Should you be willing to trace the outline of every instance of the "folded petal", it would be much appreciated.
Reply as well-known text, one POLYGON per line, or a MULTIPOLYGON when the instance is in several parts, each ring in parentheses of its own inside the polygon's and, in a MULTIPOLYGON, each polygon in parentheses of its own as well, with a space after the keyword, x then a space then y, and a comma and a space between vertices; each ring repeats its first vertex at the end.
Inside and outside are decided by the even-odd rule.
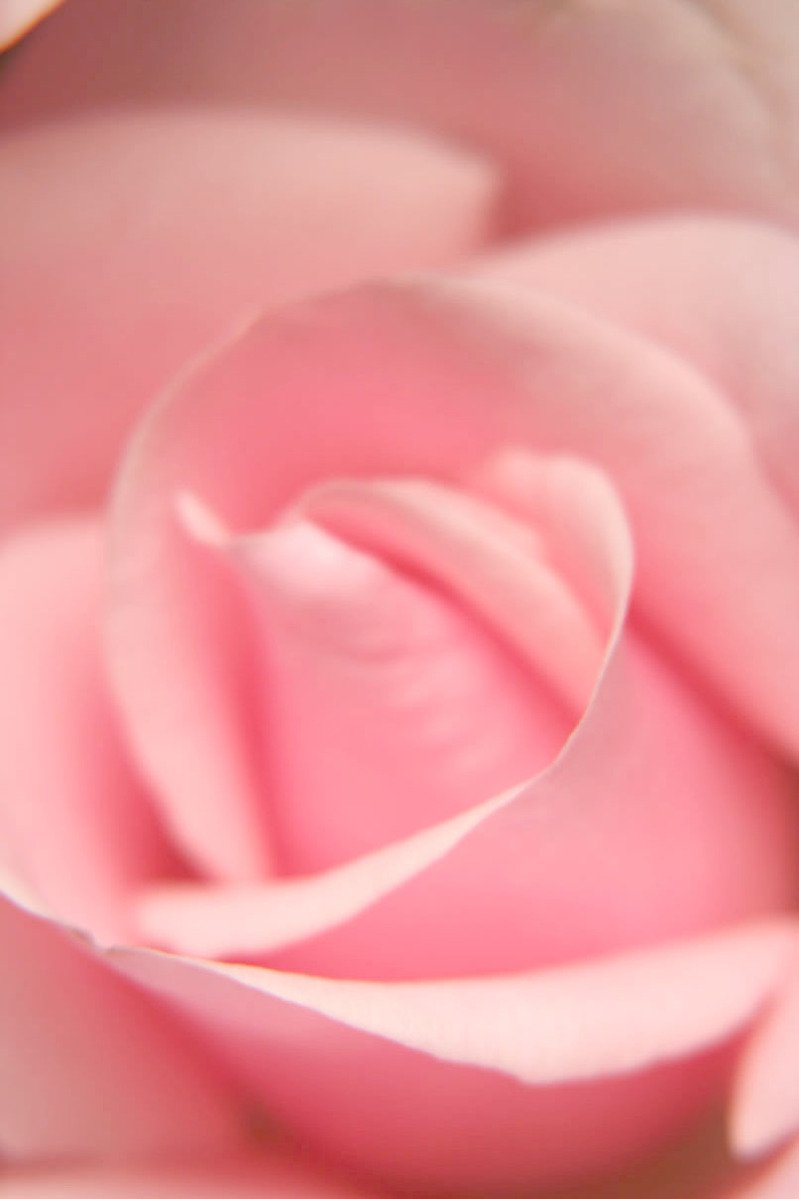
POLYGON ((32 511, 93 503, 101 498, 131 421, 177 368, 247 307, 268 304, 385 272, 450 261, 482 244, 491 225, 495 184, 492 170, 475 157, 418 135, 343 122, 260 115, 251 111, 169 111, 77 118, 14 132, 0 141, 0 218, 4 231, 0 325, 6 399, 0 407, 0 442, 14 446, 14 455, 0 481, 0 523, 32 511))
POLYGON ((164 883, 141 887, 133 904, 132 923, 144 941, 181 952, 209 957, 263 956, 314 936, 349 920, 444 856, 467 832, 481 823, 485 815, 511 801, 519 789, 515 789, 399 842, 312 876, 236 884, 190 883, 164 883))
MULTIPOLYGON (((348 859, 440 820, 530 776, 553 758, 569 731, 569 721, 553 694, 512 650, 501 629, 482 625, 468 607, 437 589, 435 572, 428 581, 406 573, 393 555, 365 552, 305 518, 294 518, 220 546, 249 596, 261 680, 259 698, 263 713, 263 788, 282 872, 307 873, 348 859)), ((550 573, 534 559, 519 580, 550 573)), ((527 585, 527 617, 543 597, 527 585)), ((496 572, 489 554, 488 581, 496 587, 496 572)), ((321 505, 331 519, 329 496, 321 505)))
MULTIPOLYGON (((777 921, 626 955, 503 977, 388 983, 320 978, 252 966, 183 959, 146 950, 110 949, 107 956, 130 976, 203 1012, 206 1020, 227 1022, 223 1004, 209 1004, 205 996, 239 994, 236 984, 250 992, 298 1005, 346 1025, 421 1050, 443 1060, 498 1070, 529 1085, 589 1078, 641 1069, 665 1059, 685 1055, 740 1028, 777 988, 797 939, 791 925, 777 921)), ((248 1001, 254 1014, 260 1005, 248 1001)))
POLYGON ((573 714, 580 715, 595 685, 605 647, 601 635, 562 578, 529 542, 530 532, 537 537, 536 530, 458 490, 446 488, 427 480, 400 479, 321 483, 301 504, 312 518, 361 542, 380 544, 386 551, 437 579, 496 630, 531 668, 541 674, 573 714))
POLYGON ((6 108, 11 121, 61 112, 67 106, 132 105, 166 99, 206 104, 265 104, 351 112, 430 127, 485 150, 508 171, 513 216, 525 224, 570 220, 621 211, 683 206, 762 212, 796 221, 799 14, 790 0, 768 0, 755 8, 744 1, 619 0, 614 3, 497 3, 493 0, 465 0, 456 7, 397 0, 317 0, 312 4, 287 4, 282 0, 229 0, 222 9, 212 0, 172 0, 166 16, 140 1, 72 0, 45 27, 6 87, 6 108))
POLYGON ((695 364, 719 385, 744 418, 768 474, 799 519, 799 478, 795 466, 799 445, 799 406, 795 403, 799 378, 799 306, 795 287, 799 264, 799 238, 764 223, 707 216, 671 216, 604 226, 550 238, 520 241, 486 259, 479 273, 540 288, 654 339, 695 364))
POLYGON ((397 984, 342 981, 180 958, 139 950, 110 951, 115 966, 190 1017, 274 1113, 336 1158, 408 1180, 478 1186, 545 1179, 554 1168, 562 1177, 626 1157, 633 1143, 639 1152, 685 1120, 718 1084, 723 1058, 702 1056, 679 1067, 663 1064, 719 1044, 746 1024, 776 986, 792 949, 794 933, 783 925, 764 925, 623 957, 524 975, 397 984), (347 1088, 341 1089, 341 1071, 347 1072, 347 1088), (531 1126, 542 1140, 530 1140, 531 1126))
POLYGON ((82 939, 6 898, 0 899, 0 939, 4 964, 0 976, 0 1041, 4 1065, 0 1093, 0 1151, 8 1161, 88 1157, 145 1156, 167 1152, 207 1153, 231 1151, 241 1139, 237 1102, 219 1073, 182 1027, 97 959, 82 939))

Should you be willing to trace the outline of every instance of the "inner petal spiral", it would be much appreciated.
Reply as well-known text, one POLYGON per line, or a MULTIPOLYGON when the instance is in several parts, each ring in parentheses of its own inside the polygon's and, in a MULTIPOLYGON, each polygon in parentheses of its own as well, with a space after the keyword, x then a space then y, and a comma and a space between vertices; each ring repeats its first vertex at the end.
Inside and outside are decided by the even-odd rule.
POLYGON ((546 566, 536 534, 486 504, 442 486, 410 480, 328 486, 301 501, 299 510, 266 531, 231 538, 195 497, 183 496, 182 515, 191 534, 219 546, 244 589, 253 618, 257 688, 262 710, 263 776, 278 869, 288 874, 325 869, 444 819, 538 772, 556 755, 587 697, 584 674, 598 662, 597 634, 567 586, 546 566), (304 506, 317 510, 327 523, 347 522, 370 546, 361 546, 303 514, 304 506))

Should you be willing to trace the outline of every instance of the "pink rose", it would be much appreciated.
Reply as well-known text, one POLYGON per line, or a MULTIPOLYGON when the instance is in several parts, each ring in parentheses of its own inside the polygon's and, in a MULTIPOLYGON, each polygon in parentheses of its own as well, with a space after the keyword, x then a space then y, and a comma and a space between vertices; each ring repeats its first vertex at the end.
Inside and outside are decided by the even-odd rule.
POLYGON ((4 389, 0 421, 10 453, 0 484, 0 749, 2 928, 0 1196, 329 1194, 343 1185, 486 1194, 527 1187, 575 1194, 783 1199, 796 1188, 798 1111, 795 759, 799 750, 799 547, 796 178, 798 12, 786 4, 580 3, 384 0, 70 1, 27 40, 0 73, 4 389), (263 1128, 280 1128, 289 1167, 263 1128))

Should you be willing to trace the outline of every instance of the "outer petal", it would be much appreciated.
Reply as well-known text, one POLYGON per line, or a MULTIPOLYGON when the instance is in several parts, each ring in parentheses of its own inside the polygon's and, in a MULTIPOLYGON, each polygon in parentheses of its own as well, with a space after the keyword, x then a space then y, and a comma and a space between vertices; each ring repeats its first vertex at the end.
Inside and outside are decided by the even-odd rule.
POLYGON ((31 510, 97 502, 102 495, 131 419, 176 369, 246 307, 271 303, 388 271, 449 261, 481 244, 490 224, 495 181, 489 169, 471 156, 417 136, 337 122, 259 116, 251 111, 160 111, 61 122, 8 136, 0 144, 0 220, 5 231, 1 270, 0 350, 6 398, 0 407, 0 442, 15 450, 0 482, 0 525, 31 510))
POLYGON ((756 9, 745 0, 612 0, 611 4, 576 0, 473 0, 428 4, 405 0, 319 0, 295 5, 279 0, 231 0, 221 8, 212 0, 173 0, 165 14, 141 0, 72 0, 29 47, 5 93, 10 120, 62 111, 64 106, 149 102, 166 97, 198 102, 271 103, 372 114, 433 127, 488 150, 510 172, 514 212, 527 223, 559 221, 615 211, 686 205, 756 211, 797 219, 797 58, 799 13, 791 0, 760 0, 756 9))
POLYGON ((717 1044, 747 1022, 778 981, 795 937, 787 928, 763 927, 631 956, 520 976, 405 984, 349 982, 183 959, 136 950, 112 951, 116 966, 190 1016, 263 1099, 311 1144, 337 1159, 422 1188, 443 1185, 486 1188, 580 1176, 645 1151, 697 1110, 718 1080, 723 1058, 705 1055, 679 1067, 642 1068, 717 1044), (602 1078, 543 1089, 535 1084, 602 1078), (529 1085, 522 1090, 505 1073, 529 1085))
POLYGON ((170 1151, 204 1154, 232 1149, 239 1139, 237 1112, 228 1090, 187 1033, 100 962, 79 938, 5 898, 0 901, 0 941, 4 965, 0 977, 0 1037, 3 1065, 0 1099, 0 1150, 7 1159, 23 1160, 70 1157, 146 1156, 170 1151))
POLYGON ((795 469, 799 445, 799 308, 796 281, 799 276, 799 238, 757 222, 694 216, 665 218, 605 226, 554 238, 519 242, 490 257, 480 273, 541 288, 642 333, 678 352, 720 385, 744 417, 772 479, 799 517, 799 472, 795 469))

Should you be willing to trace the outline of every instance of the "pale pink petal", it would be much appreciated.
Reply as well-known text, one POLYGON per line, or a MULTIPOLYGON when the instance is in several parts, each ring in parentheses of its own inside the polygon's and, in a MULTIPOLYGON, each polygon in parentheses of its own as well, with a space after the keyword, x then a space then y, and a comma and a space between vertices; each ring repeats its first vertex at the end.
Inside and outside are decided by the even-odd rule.
MULTIPOLYGON (((224 1004, 210 998, 238 994, 236 983, 251 993, 292 1003, 341 1023, 453 1062, 497 1070, 530 1085, 591 1078, 642 1069, 666 1059, 683 1056, 725 1037, 745 1023, 778 986, 795 945, 796 933, 787 922, 775 921, 622 956, 539 970, 529 974, 435 981, 388 983, 320 978, 250 966, 185 959, 137 949, 110 949, 107 955, 129 975, 200 1013, 205 1022, 227 1024, 224 1004)), ((260 1006, 250 999, 246 1010, 253 1012, 249 1033, 257 1033, 260 1006)))
MULTIPOLYGON (((206 885, 177 884, 148 888, 137 903, 137 921, 147 939, 175 949, 212 956, 268 953, 347 921, 443 856, 490 813, 513 799, 511 792, 414 837, 310 879, 275 880, 266 885, 214 887, 206 885)), ((611 487, 597 470, 575 460, 534 458, 519 451, 492 462, 490 472, 483 472, 480 483, 507 501, 511 482, 522 488, 527 511, 550 538, 547 551, 557 550, 583 589, 592 590, 603 620, 621 621, 630 575, 630 553, 624 518, 611 487)), ((187 513, 198 535, 223 545, 229 534, 193 503, 187 513)))
POLYGON ((279 1157, 250 1155, 245 1157, 180 1164, 175 1163, 147 1166, 44 1168, 0 1176, 0 1199, 359 1199, 367 1199, 368 1193, 314 1173, 279 1157))
POLYGON ((760 1155, 799 1131, 799 958, 784 987, 774 1001, 773 1008, 760 1024, 747 1047, 740 1068, 733 1111, 731 1136, 735 1147, 743 1156, 760 1155))
POLYGON ((171 0, 166 9, 128 0, 72 0, 43 30, 6 85, 6 108, 11 121, 60 113, 66 107, 150 103, 167 99, 204 104, 270 104, 360 113, 430 127, 488 151, 509 173, 514 216, 528 224, 569 220, 610 212, 682 206, 762 212, 797 220, 799 14, 793 0, 703 0, 616 0, 609 4, 575 0, 461 0, 457 5, 401 0, 226 0, 171 0))
POLYGON ((799 442, 799 405, 795 402, 799 380, 799 307, 795 282, 799 273, 799 238, 762 223, 705 216, 671 217, 601 227, 560 236, 519 242, 488 258, 480 269, 483 275, 528 284, 584 306, 671 347, 717 382, 745 417, 767 471, 799 516, 799 472, 795 469, 799 442))
POLYGON ((693 933, 789 906, 795 894, 796 814, 789 776, 735 727, 708 708, 693 685, 675 674, 628 630, 606 671, 593 702, 553 767, 529 783, 509 804, 484 810, 483 818, 429 864, 340 924, 266 959, 267 965, 344 977, 403 979, 516 969, 572 960, 693 933))
POLYGON ((5 49, 31 29, 35 24, 55 8, 62 0, 0 0, 0 51, 5 49))
POLYGON ((4 898, 0 903, 0 939, 4 965, 0 975, 0 1055, 3 1061, 0 1101, 0 1152, 10 1160, 150 1155, 167 1151, 210 1153, 233 1148, 239 1139, 237 1105, 206 1056, 181 1027, 96 958, 83 940, 4 898))
MULTIPOLYGON (((551 761, 566 738, 571 723, 551 691, 514 656, 504 627, 481 626, 469 609, 431 586, 409 576, 305 519, 293 519, 230 543, 226 550, 249 595, 255 623, 262 682, 264 788, 281 871, 303 874, 342 862, 439 821, 529 777, 551 761)), ((312 505, 335 523, 342 513, 329 496, 312 505)), ((494 587, 498 576, 490 552, 486 562, 472 561, 475 573, 482 567, 494 587)), ((527 616, 541 600, 538 588, 527 586, 527 616)), ((540 576, 522 558, 519 583, 540 576)), ((575 645, 587 622, 569 595, 576 613, 575 645)), ((593 682, 599 667, 601 648, 597 647, 593 682)), ((390 543, 385 557, 397 562, 390 543)), ((591 629, 591 648, 599 640, 591 629)))
POLYGON ((360 543, 373 544, 441 582, 501 635, 533 671, 540 673, 574 715, 580 716, 594 688, 605 648, 602 636, 561 577, 525 537, 526 526, 461 491, 426 480, 402 479, 324 482, 302 501, 302 509, 317 521, 360 543))
POLYGON ((484 463, 467 480, 469 488, 535 527, 543 541, 545 554, 592 616, 603 637, 608 637, 620 618, 620 601, 631 585, 631 551, 627 523, 616 492, 606 473, 581 458, 556 454, 537 455, 517 447, 507 447, 484 463), (625 530, 612 536, 611 530, 625 530))
POLYGON ((334 1157, 408 1180, 479 1186, 546 1179, 553 1169, 563 1176, 624 1158, 632 1144, 650 1146, 706 1100, 709 1085, 718 1085, 722 1058, 701 1058, 670 1070, 666 1063, 719 1044, 746 1024, 774 988, 790 954, 795 934, 787 926, 763 925, 623 957, 524 975, 402 984, 342 981, 177 958, 139 950, 111 951, 115 965, 196 1022, 275 1115, 334 1157), (541 1140, 530 1140, 529 1127, 536 1126, 541 1140))
POLYGON ((260 115, 250 110, 125 113, 60 122, 7 135, 0 144, 0 218, 4 230, 0 323, 5 400, 0 407, 0 442, 15 448, 0 481, 0 522, 34 510, 95 502, 102 496, 131 420, 177 368, 247 306, 268 304, 385 272, 450 261, 482 244, 491 228, 495 182, 491 169, 472 155, 418 135, 343 122, 260 115))
POLYGON ((421 832, 340 866, 305 878, 276 879, 252 884, 164 883, 142 888, 135 900, 133 922, 145 941, 181 952, 213 958, 263 955, 316 935, 350 919, 445 855, 455 844, 491 812, 509 802, 519 790, 515 789, 421 832))
POLYGON ((62 918, 106 937, 123 935, 122 917, 130 891, 144 880, 167 873, 175 866, 139 781, 131 774, 103 676, 99 640, 102 538, 96 522, 78 518, 36 526, 7 541, 0 551, 0 823, 5 861, 10 861, 43 902, 62 918))

